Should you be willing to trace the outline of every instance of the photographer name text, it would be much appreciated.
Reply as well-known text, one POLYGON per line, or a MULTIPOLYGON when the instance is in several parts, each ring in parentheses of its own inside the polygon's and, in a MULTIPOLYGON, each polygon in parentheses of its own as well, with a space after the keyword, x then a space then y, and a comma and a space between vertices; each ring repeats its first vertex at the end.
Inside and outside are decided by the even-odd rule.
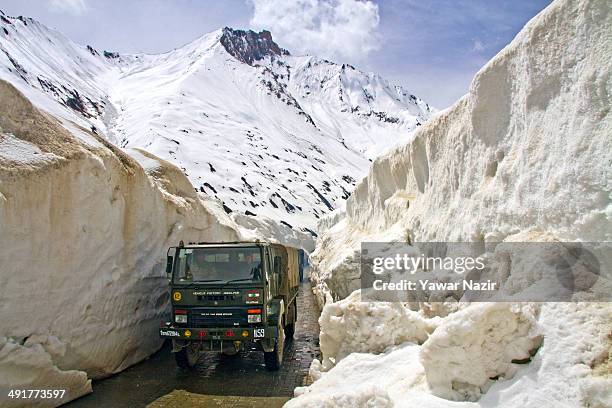
POLYGON ((372 286, 374 290, 383 291, 391 290, 392 291, 414 291, 418 290, 437 291, 456 291, 461 289, 465 291, 493 291, 498 290, 497 283, 489 280, 483 282, 466 280, 455 282, 445 282, 431 281, 426 279, 414 281, 404 280, 397 282, 385 282, 379 279, 374 281, 372 286))

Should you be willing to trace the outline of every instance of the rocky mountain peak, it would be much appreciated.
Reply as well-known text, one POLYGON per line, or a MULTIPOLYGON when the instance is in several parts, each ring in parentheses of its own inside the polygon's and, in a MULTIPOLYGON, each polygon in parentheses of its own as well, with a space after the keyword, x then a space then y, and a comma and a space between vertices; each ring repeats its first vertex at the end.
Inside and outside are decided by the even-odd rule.
POLYGON ((273 41, 271 33, 265 29, 259 33, 251 30, 235 30, 226 26, 220 39, 221 43, 228 53, 240 61, 245 63, 251 65, 256 61, 264 59, 267 56, 272 56, 289 55, 288 51, 280 47, 273 41))

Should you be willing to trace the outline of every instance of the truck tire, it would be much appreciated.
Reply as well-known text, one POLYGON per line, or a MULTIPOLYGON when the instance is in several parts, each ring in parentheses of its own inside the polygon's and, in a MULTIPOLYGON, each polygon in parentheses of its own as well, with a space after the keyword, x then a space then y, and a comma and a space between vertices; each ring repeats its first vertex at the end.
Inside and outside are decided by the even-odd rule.
POLYGON ((274 350, 270 352, 264 352, 264 358, 266 369, 269 371, 278 371, 282 363, 283 356, 284 350, 284 340, 285 338, 284 331, 281 326, 278 331, 279 335, 275 342, 274 350))
POLYGON ((294 334, 295 330, 295 323, 288 324, 290 325, 285 326, 284 331, 286 339, 293 339, 294 334))
POLYGON ((175 357, 176 363, 178 367, 187 369, 192 368, 195 366, 199 359, 199 354, 198 350, 193 348, 190 344, 186 346, 179 351, 175 353, 175 357))
POLYGON ((239 354, 239 351, 237 350, 233 350, 229 351, 224 351, 221 353, 222 355, 227 357, 231 357, 235 356, 239 354))
POLYGON ((286 340, 287 339, 293 339, 295 330, 295 324, 297 320, 297 303, 294 303, 292 308, 293 314, 293 318, 291 322, 285 326, 284 331, 286 340))

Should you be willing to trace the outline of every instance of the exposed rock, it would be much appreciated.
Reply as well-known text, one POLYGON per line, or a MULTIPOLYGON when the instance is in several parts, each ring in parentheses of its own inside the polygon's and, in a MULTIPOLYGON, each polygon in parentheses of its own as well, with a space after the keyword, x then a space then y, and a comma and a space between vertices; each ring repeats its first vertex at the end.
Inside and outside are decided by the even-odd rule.
POLYGON ((242 30, 235 30, 225 26, 220 41, 229 54, 233 56, 240 61, 251 65, 255 62, 270 56, 290 55, 288 51, 279 47, 272 39, 270 31, 264 30, 258 33, 251 30, 246 31, 242 30))

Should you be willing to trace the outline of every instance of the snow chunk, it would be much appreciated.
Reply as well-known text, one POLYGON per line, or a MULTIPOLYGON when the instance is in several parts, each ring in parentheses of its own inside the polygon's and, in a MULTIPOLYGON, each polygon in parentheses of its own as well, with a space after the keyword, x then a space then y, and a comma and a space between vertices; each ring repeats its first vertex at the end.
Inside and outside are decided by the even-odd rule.
MULTIPOLYGON (((91 382, 88 378, 87 373, 83 371, 61 369, 56 364, 54 354, 58 350, 49 350, 57 345, 57 339, 45 339, 45 344, 39 343, 32 339, 28 339, 23 346, 11 338, 0 337, 0 387, 4 390, 25 388, 30 389, 67 389, 63 399, 47 402, 39 400, 35 406, 56 406, 88 393, 92 392, 91 382)), ((14 407, 23 406, 23 401, 8 399, 6 395, 1 395, 0 402, 3 407, 14 407)))
POLYGON ((308 407, 317 408, 321 407, 338 408, 380 408, 393 407, 397 406, 397 393, 411 384, 423 382, 423 369, 418 360, 418 345, 405 345, 379 355, 354 353, 339 362, 337 366, 309 387, 302 387, 297 390, 295 399, 290 400, 284 408, 308 407))
POLYGON ((454 400, 477 400, 490 384, 491 379, 504 378, 511 378, 517 370, 512 361, 528 360, 541 344, 542 337, 536 332, 536 323, 538 308, 533 304, 522 305, 505 303, 487 303, 485 304, 473 304, 466 308, 447 317, 423 345, 420 355, 432 393, 444 398, 454 400))
POLYGON ((323 356, 322 369, 328 370, 348 355, 355 352, 364 352, 379 353, 393 346, 408 342, 421 343, 427 339, 429 333, 433 331, 435 324, 435 320, 427 320, 418 313, 408 309, 402 303, 376 302, 360 302, 360 291, 355 291, 348 297, 338 302, 326 304, 319 319, 320 331, 320 345, 323 356))

